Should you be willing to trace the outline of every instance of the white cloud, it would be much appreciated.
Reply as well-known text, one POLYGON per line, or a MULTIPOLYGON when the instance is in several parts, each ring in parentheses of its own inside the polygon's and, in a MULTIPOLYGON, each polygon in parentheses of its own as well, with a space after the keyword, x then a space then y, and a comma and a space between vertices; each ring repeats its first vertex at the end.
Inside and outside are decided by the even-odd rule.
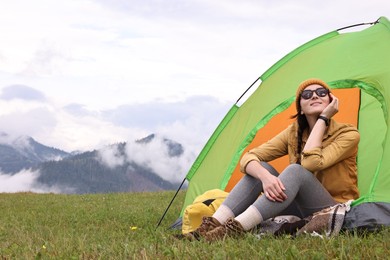
POLYGON ((39 176, 39 172, 37 171, 24 170, 12 175, 0 173, 0 192, 12 193, 15 192, 24 192, 47 193, 61 193, 61 189, 57 187, 49 187, 38 183, 37 180, 39 176))
POLYGON ((15 84, 17 85, 6 86, 8 87, 3 88, 2 92, 0 96, 0 99, 10 100, 15 99, 20 99, 28 101, 32 101, 36 100, 39 101, 43 101, 46 99, 44 94, 43 93, 32 88, 24 85, 19 85, 15 84))
POLYGON ((183 179, 185 175, 189 168, 190 164, 194 159, 189 153, 184 150, 184 154, 179 157, 174 156, 174 157, 169 156, 169 152, 167 146, 164 142, 163 137, 157 136, 150 142, 145 144, 141 143, 129 143, 126 147, 127 157, 131 160, 140 165, 151 169, 161 177, 166 180, 173 182, 178 182, 183 179))
POLYGON ((133 162, 140 166, 150 169, 165 180, 172 182, 180 182, 185 176, 194 159, 194 154, 185 148, 183 149, 183 153, 179 156, 171 156, 165 138, 157 134, 151 141, 146 143, 140 142, 127 142, 124 153, 119 152, 117 146, 113 146, 107 147, 99 151, 99 157, 104 164, 110 167, 122 166, 125 163, 131 163, 133 162))
POLYGON ((116 145, 112 145, 110 146, 106 146, 99 150, 98 159, 100 159, 102 163, 106 165, 111 168, 115 168, 115 167, 123 165, 127 160, 126 155, 121 153, 116 145))

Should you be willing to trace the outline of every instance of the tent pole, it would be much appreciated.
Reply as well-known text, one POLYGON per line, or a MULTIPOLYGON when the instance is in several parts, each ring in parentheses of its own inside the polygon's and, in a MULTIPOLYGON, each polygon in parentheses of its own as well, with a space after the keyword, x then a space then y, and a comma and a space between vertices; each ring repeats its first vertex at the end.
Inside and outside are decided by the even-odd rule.
POLYGON ((237 100, 236 103, 237 104, 240 100, 252 87, 261 77, 260 77, 256 79, 244 92, 237 100))
POLYGON ((182 182, 178 188, 176 192, 166 209, 159 221, 157 225, 155 230, 157 230, 157 229, 160 225, 165 216, 173 202, 181 188, 184 184, 184 183, 186 180, 186 178, 184 178, 182 182))
POLYGON ((338 31, 354 27, 358 26, 367 25, 371 25, 375 24, 379 22, 379 19, 374 22, 366 23, 364 23, 356 24, 352 25, 337 29, 336 31, 338 31))

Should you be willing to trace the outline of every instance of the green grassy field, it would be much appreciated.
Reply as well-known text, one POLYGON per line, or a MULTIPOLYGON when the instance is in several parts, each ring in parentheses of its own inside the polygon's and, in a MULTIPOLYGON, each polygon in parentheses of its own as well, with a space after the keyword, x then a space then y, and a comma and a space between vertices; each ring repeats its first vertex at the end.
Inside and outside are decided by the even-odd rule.
POLYGON ((378 233, 365 235, 343 234, 331 239, 304 236, 294 239, 287 237, 266 237, 260 240, 249 234, 241 239, 228 239, 211 244, 197 241, 192 242, 174 239, 173 234, 180 232, 167 229, 178 218, 185 192, 180 192, 160 227, 156 231, 156 225, 174 193, 172 190, 167 192, 78 195, 39 194, 28 193, 0 194, 0 256, 4 259, 232 259, 236 258, 241 259, 388 259, 390 255, 390 229, 386 229, 378 233))

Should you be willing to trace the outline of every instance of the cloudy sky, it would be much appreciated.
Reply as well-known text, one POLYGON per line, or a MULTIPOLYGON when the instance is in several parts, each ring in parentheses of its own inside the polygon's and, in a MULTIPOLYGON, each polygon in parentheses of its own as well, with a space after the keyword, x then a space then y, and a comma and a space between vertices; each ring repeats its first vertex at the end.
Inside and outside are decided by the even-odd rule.
POLYGON ((151 133, 159 133, 180 142, 196 154, 227 111, 245 89, 269 67, 290 51, 313 38, 338 28, 358 23, 376 21, 381 15, 390 18, 390 2, 386 0, 273 1, 255 0, 83 0, 2 0, 0 12, 0 131, 13 135, 29 135, 41 143, 68 151, 94 149, 110 143, 139 139, 151 133))

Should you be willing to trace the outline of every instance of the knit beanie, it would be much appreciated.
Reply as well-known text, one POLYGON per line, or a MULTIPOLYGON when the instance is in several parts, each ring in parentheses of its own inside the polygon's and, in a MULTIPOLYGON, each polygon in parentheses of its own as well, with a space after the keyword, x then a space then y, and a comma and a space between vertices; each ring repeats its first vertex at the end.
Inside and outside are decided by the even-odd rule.
POLYGON ((304 81, 299 85, 296 94, 296 107, 297 111, 299 111, 298 109, 300 106, 300 96, 304 89, 309 86, 313 84, 317 84, 322 86, 330 91, 330 89, 327 83, 322 80, 316 78, 312 78, 304 81))

